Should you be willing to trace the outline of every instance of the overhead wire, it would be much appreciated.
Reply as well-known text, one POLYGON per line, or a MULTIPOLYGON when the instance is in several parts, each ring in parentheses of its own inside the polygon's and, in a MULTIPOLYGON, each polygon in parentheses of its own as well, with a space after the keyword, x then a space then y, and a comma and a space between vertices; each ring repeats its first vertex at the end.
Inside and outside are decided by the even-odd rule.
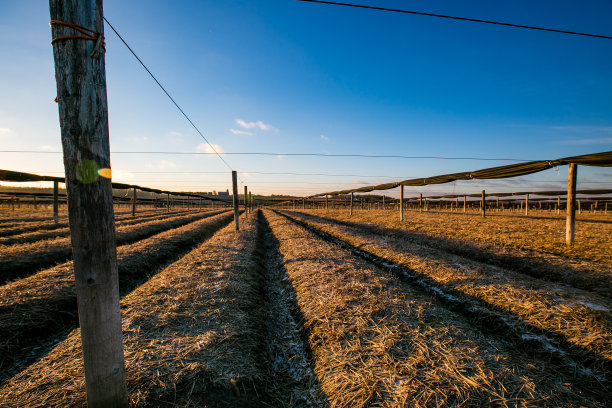
POLYGON ((398 9, 389 8, 374 6, 345 3, 331 1, 315 0, 296 0, 303 2, 314 3, 338 6, 358 8, 372 10, 401 13, 439 18, 456 20, 480 23, 503 26, 510 27, 566 34, 590 37, 605 39, 612 39, 612 36, 603 35, 550 28, 517 24, 473 18, 455 16, 432 13, 398 9))
POLYGON ((148 73, 151 77, 168 97, 176 107, 182 114, 201 137, 228 168, 233 171, 232 167, 228 164, 214 147, 190 118, 178 104, 165 88, 153 74, 123 38, 106 18, 107 17, 103 17, 104 20, 112 30, 118 37, 142 66, 148 73))
MULTIPOLYGON (((496 161, 505 161, 524 162, 535 161, 538 159, 500 158, 468 157, 427 156, 386 155, 362 154, 340 154, 318 153, 287 153, 265 152, 223 152, 224 155, 248 155, 271 156, 320 157, 375 158, 421 159, 452 160, 496 161)), ((111 151, 111 154, 149 154, 172 155, 213 155, 219 153, 207 152, 150 151, 111 151)), ((15 150, 0 150, 0 153, 30 153, 53 154, 60 154, 60 151, 15 150)))

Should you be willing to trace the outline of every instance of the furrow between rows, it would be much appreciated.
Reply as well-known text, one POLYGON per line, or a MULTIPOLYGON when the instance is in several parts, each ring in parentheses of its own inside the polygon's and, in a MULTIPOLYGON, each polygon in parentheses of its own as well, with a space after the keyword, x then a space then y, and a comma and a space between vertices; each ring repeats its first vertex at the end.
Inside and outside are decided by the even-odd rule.
POLYGON ((457 299, 456 303, 467 309, 466 313, 479 313, 483 310, 487 310, 487 315, 496 316, 497 325, 506 331, 510 326, 517 335, 532 342, 539 342, 542 347, 552 349, 551 340, 557 349, 571 350, 578 360, 594 368, 601 367, 610 372, 612 364, 612 303, 609 299, 590 292, 566 286, 557 285, 509 270, 448 253, 442 248, 434 248, 404 241, 398 236, 372 231, 368 229, 298 213, 289 213, 309 225, 335 237, 384 264, 401 267, 415 280, 457 299))
MULTIPOLYGON (((0 344, 0 379, 4 379, 11 375, 25 363, 36 358, 68 329, 74 328, 77 322, 76 294, 74 284, 74 275, 72 262, 68 262, 0 287, 0 336, 3 340, 0 344)), ((184 226, 160 233, 132 244, 122 246, 117 249, 119 285, 121 294, 126 294, 161 268, 212 235, 216 231, 231 221, 233 214, 226 212, 193 222, 184 226)))
POLYGON ((412 279, 409 283, 399 271, 401 266, 389 264, 316 230, 276 214, 267 214, 273 231, 279 241, 284 263, 296 292, 299 306, 303 313, 315 364, 315 371, 332 406, 441 406, 518 406, 528 404, 543 406, 604 406, 609 390, 592 376, 572 373, 564 366, 564 361, 506 336, 495 335, 484 329, 490 317, 479 313, 469 314, 469 307, 451 307, 453 300, 433 286, 424 292, 424 280, 412 279))
MULTIPOLYGON (((71 259, 72 253, 70 237, 61 238, 22 244, 0 246, 1 253, 0 262, 0 283, 4 283, 10 280, 29 275, 43 268, 71 259)), ((149 221, 138 225, 121 226, 116 229, 116 246, 130 244, 167 230, 189 224, 200 219, 216 215, 223 211, 213 211, 189 215, 181 215, 170 219, 149 221)))

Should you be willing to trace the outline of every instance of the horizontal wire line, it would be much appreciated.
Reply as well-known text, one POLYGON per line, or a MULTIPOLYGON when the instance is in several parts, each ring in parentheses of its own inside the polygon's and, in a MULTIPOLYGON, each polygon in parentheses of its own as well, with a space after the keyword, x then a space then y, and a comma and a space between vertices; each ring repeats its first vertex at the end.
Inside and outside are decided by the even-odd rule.
POLYGON ((509 23, 487 20, 438 14, 432 13, 388 8, 347 3, 317 0, 297 0, 297 1, 320 4, 340 6, 365 9, 371 10, 391 12, 424 16, 439 18, 473 22, 517 28, 544 31, 549 32, 566 34, 590 37, 605 39, 612 39, 612 36, 603 35, 573 31, 549 28, 509 23))
POLYGON ((123 38, 106 18, 107 17, 103 17, 105 21, 121 41, 149 74, 151 77, 168 97, 176 107, 182 114, 202 138, 210 147, 213 151, 223 162, 230 170, 234 170, 232 168, 221 156, 200 130, 183 110, 169 93, 132 49, 123 38))
MULTIPOLYGON (((487 161, 512 161, 519 162, 538 161, 538 159, 497 158, 467 157, 424 156, 387 155, 359 154, 337 154, 315 153, 284 153, 262 152, 223 152, 224 155, 249 155, 272 156, 293 156, 316 157, 349 157, 372 158, 389 158, 412 159, 428 159, 451 160, 464 160, 487 161)), ((167 152, 155 151, 114 151, 110 154, 138 154, 183 155, 213 155, 216 153, 208 152, 177 152, 171 151, 167 152)), ((61 151, 47 151, 25 150, 0 150, 0 153, 31 153, 54 154, 61 154, 61 151)))

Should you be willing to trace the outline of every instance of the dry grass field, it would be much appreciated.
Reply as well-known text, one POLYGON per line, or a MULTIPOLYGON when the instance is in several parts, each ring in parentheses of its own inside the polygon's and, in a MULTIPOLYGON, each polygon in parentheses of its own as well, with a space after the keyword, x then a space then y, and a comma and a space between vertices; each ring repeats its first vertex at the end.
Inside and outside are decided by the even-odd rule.
MULTIPOLYGON (((394 211, 356 211, 352 218, 345 211, 260 211, 240 218, 241 230, 235 233, 230 212, 161 214, 160 212, 144 213, 134 219, 129 214, 117 216, 118 232, 135 235, 117 248, 129 399, 132 406, 181 407, 608 407, 612 376, 611 218, 584 213, 577 224, 576 247, 569 251, 563 248, 563 222, 551 214, 537 213, 530 217, 494 214, 484 220, 476 215, 407 212, 401 225, 394 211)), ((59 407, 85 405, 84 384, 71 261, 54 265, 43 264, 0 287, 0 406, 59 407)), ((9 220, 0 224, 3 247, 63 248, 67 227, 46 229, 50 220, 9 220)), ((0 264, 9 272, 13 261, 12 251, 0 252, 0 264)), ((23 251, 24 256, 44 255, 46 249, 23 251)))

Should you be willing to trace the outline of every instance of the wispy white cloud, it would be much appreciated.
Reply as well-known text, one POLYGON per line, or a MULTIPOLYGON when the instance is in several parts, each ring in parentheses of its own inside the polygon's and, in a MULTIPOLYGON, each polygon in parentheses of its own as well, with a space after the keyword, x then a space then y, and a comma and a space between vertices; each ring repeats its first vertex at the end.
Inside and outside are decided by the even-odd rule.
POLYGON ((252 178, 256 177, 256 174, 245 172, 241 173, 242 176, 246 178, 252 178))
POLYGON ((178 137, 182 137, 182 134, 180 132, 176 131, 170 131, 168 134, 171 136, 178 137))
POLYGON ((575 126, 550 126, 550 129, 554 130, 571 132, 582 133, 591 133, 595 132, 602 133, 612 133, 612 126, 600 126, 580 125, 575 126))
POLYGON ((223 154, 225 153, 224 149, 221 146, 217 144, 202 143, 197 146, 197 151, 212 154, 216 153, 215 152, 219 154, 223 154))
POLYGON ((43 151, 61 151, 62 149, 58 147, 56 147, 49 145, 41 145, 43 146, 39 146, 39 149, 43 151))
POLYGON ((321 139, 327 142, 330 140, 329 138, 322 134, 320 136, 321 139))
POLYGON ((612 144, 612 137, 606 137, 602 138, 580 139, 563 140, 559 142, 563 144, 588 145, 612 144))
POLYGON ((240 126, 246 129, 259 129, 263 131, 278 131, 278 129, 268 124, 263 123, 262 121, 252 122, 247 122, 241 119, 236 119, 236 123, 240 126))
POLYGON ((230 127, 230 132, 231 132, 236 135, 251 135, 249 136, 255 135, 252 132, 244 131, 231 128, 230 127))

